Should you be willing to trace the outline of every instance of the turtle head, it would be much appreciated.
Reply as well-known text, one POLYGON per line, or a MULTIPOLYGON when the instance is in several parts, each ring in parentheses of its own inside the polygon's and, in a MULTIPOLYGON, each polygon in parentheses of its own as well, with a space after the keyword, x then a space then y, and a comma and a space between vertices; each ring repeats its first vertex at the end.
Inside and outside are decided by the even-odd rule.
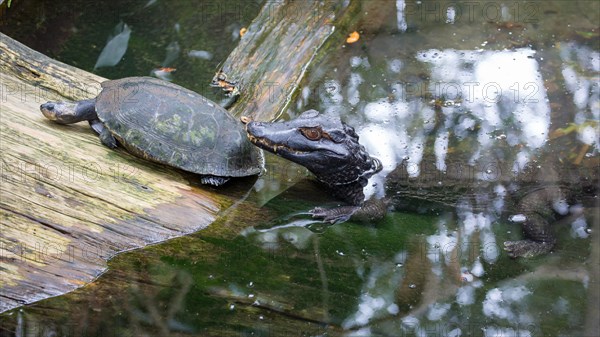
POLYGON ((248 137, 252 143, 259 147, 303 166, 316 175, 319 180, 328 185, 333 186, 359 182, 364 186, 368 178, 382 169, 381 162, 377 159, 370 156, 362 145, 358 143, 359 138, 354 129, 341 121, 339 117, 324 115, 314 110, 310 110, 301 114, 298 118, 283 122, 257 122, 245 120, 248 137))
POLYGON ((62 124, 69 124, 96 118, 95 107, 94 109, 95 101, 93 100, 83 100, 85 101, 71 102, 48 102, 41 105, 40 109, 43 115, 50 120, 62 124))

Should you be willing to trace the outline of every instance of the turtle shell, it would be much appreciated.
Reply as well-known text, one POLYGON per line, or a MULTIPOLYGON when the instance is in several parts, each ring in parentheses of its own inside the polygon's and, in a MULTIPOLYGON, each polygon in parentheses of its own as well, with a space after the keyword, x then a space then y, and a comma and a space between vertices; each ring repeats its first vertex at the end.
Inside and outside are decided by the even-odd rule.
POLYGON ((96 110, 98 117, 119 142, 131 153, 140 157, 199 174, 236 177, 254 175, 260 172, 262 164, 262 156, 258 149, 250 143, 240 123, 223 108, 199 94, 174 84, 150 77, 131 77, 102 83, 102 90, 96 100, 96 110))

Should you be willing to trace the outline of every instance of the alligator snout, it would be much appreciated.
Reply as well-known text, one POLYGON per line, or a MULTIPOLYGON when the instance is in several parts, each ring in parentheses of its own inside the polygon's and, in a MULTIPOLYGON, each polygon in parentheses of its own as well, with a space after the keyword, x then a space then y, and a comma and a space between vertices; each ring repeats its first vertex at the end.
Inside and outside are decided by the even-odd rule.
POLYGON ((247 116, 241 116, 240 118, 241 122, 245 125, 246 131, 247 132, 249 136, 256 137, 264 137, 265 135, 265 129, 263 123, 253 121, 251 117, 247 116))
POLYGON ((264 127, 264 123, 251 121, 251 122, 247 123, 246 126, 246 130, 248 134, 254 137, 263 138, 266 136, 266 128, 264 127))

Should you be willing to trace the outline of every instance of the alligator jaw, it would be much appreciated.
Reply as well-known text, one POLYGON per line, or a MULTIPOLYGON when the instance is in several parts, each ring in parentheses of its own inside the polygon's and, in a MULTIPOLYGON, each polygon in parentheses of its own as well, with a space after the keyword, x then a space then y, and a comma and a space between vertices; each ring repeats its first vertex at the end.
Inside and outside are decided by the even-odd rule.
POLYGON ((285 145, 281 144, 276 144, 267 139, 268 138, 254 136, 247 132, 248 139, 255 145, 261 148, 274 153, 277 154, 277 152, 283 150, 282 153, 289 153, 297 155, 302 155, 308 153, 308 151, 301 151, 295 150, 285 145))

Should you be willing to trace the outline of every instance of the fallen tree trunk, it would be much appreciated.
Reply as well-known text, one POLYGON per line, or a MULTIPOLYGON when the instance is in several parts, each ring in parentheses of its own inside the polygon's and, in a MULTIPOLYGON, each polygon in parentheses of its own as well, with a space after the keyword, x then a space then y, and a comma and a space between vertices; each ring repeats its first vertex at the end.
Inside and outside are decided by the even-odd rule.
POLYGON ((234 85, 240 94, 237 103, 229 110, 236 116, 247 116, 254 120, 269 121, 277 118, 285 111, 295 94, 305 73, 325 42, 334 31, 335 27, 353 19, 351 13, 360 7, 360 3, 355 1, 332 0, 332 1, 286 1, 267 2, 259 15, 247 29, 239 44, 222 65, 221 70, 234 85))
POLYGON ((102 78, 50 59, 5 36, 0 34, 1 103, 0 118, 1 181, 0 194, 0 312, 28 303, 67 292, 85 284, 106 270, 106 259, 119 252, 136 248, 199 230, 213 222, 222 206, 232 202, 221 195, 191 187, 180 172, 140 160, 120 150, 116 151, 103 147, 87 125, 59 125, 46 120, 39 111, 39 104, 50 99, 80 99, 94 97, 98 92, 102 78))
MULTIPOLYGON (((211 224, 223 208, 234 203, 234 198, 191 186, 179 171, 138 159, 121 150, 114 151, 103 146, 88 125, 59 125, 46 120, 39 111, 39 104, 49 100, 76 100, 95 97, 105 79, 46 57, 0 33, 0 144, 1 158, 0 215, 0 312, 25 304, 65 293, 88 283, 106 270, 106 261, 115 254, 196 231, 211 224)), ((333 30, 333 19, 348 9, 339 0, 331 2, 268 2, 238 46, 223 65, 231 76, 241 80, 242 97, 234 107, 233 113, 260 119, 272 119, 278 116, 289 102, 309 64, 333 30), (263 91, 270 86, 278 91, 263 91)))

